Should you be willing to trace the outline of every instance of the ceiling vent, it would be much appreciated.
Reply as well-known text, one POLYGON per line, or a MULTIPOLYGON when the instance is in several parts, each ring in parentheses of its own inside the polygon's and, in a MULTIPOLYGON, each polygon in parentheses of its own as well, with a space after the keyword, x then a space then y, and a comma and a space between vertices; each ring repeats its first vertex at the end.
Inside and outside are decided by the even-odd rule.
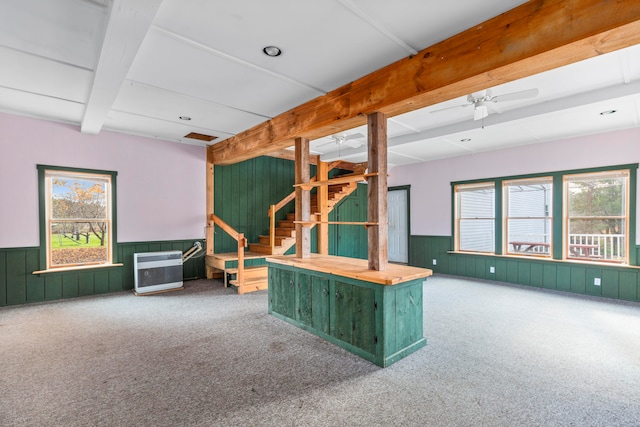
POLYGON ((190 133, 186 135, 185 134, 185 138, 189 138, 204 141, 210 142, 217 138, 217 137, 209 135, 193 132, 190 133))

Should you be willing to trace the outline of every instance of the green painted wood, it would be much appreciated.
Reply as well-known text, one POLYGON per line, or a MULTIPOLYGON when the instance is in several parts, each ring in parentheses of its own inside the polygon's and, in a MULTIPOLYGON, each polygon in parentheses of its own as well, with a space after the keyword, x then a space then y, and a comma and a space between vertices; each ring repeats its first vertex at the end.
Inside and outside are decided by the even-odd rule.
POLYGON ((1 250, 0 251, 0 306, 7 306, 7 283, 8 275, 6 261, 6 252, 1 250))
POLYGON ((495 271, 496 269, 495 275, 495 279, 498 281, 506 282, 507 280, 507 263, 505 259, 502 259, 498 258, 495 262, 495 271))
POLYGON ((620 298, 619 272, 614 270, 606 269, 602 271, 601 286, 601 296, 609 298, 620 298))
POLYGON ((523 261, 518 263, 518 279, 517 283, 523 285, 527 285, 527 286, 531 285, 531 263, 523 261))
POLYGON ((484 279, 487 278, 488 272, 489 270, 487 266, 486 268, 486 263, 487 259, 480 257, 476 257, 475 262, 475 274, 476 275, 472 276, 480 279, 484 279))
POLYGON ((45 285, 44 278, 29 273, 31 272, 39 270, 40 262, 39 249, 28 249, 26 252, 26 266, 27 294, 27 302, 37 302, 45 300, 45 285))
POLYGON ((477 277, 476 268, 476 257, 468 257, 465 261, 465 276, 470 277, 477 277))
POLYGON ((530 268, 530 280, 529 285, 537 287, 543 287, 544 281, 544 266, 539 263, 531 263, 530 268))
POLYGON ((571 278, 572 276, 571 271, 571 267, 567 266, 568 265, 557 266, 556 289, 558 290, 567 291, 571 291, 571 278))
POLYGON ((72 272, 74 273, 65 273, 62 277, 62 288, 63 298, 70 298, 79 296, 79 280, 78 273, 72 272))
POLYGON ((45 276, 45 300, 55 300, 63 298, 63 287, 62 282, 63 276, 60 274, 50 274, 45 276))
POLYGON ((622 271, 619 275, 619 298, 623 300, 631 301, 635 301, 639 299, 638 296, 639 295, 638 291, 640 288, 638 275, 636 271, 622 271))
POLYGON ((556 289, 557 277, 557 273, 556 264, 546 263, 543 266, 543 287, 547 289, 556 289))
POLYGON ((133 289, 133 285, 130 287, 126 287, 123 278, 123 270, 119 268, 115 269, 109 269, 109 292, 114 292, 121 291, 127 289, 133 289))
POLYGON ((597 296, 601 296, 602 292, 602 286, 596 286, 594 282, 596 278, 600 278, 602 283, 602 275, 603 271, 599 268, 587 268, 585 275, 585 284, 584 282, 585 289, 585 293, 591 295, 597 296))
POLYGON ((6 253, 7 289, 7 305, 23 304, 27 301, 26 290, 26 250, 13 250, 6 253))
POLYGON ((518 267, 518 261, 509 259, 507 261, 506 259, 507 267, 507 277, 506 281, 510 283, 518 283, 519 276, 518 267))
POLYGON ((586 268, 582 267, 571 267, 571 275, 570 288, 571 292, 579 293, 583 294, 586 293, 586 268))
POLYGON ((95 271, 84 271, 79 273, 78 274, 78 296, 84 296, 96 294, 95 287, 95 271))
POLYGON ((94 290, 96 294, 100 294, 109 292, 109 270, 104 270, 102 271, 95 271, 94 276, 94 290))
POLYGON ((274 264, 269 264, 269 311, 272 315, 313 333, 355 354, 381 366, 385 367, 426 345, 426 340, 423 336, 422 279, 392 286, 385 286, 334 275, 274 264), (299 310, 292 316, 283 315, 287 310, 280 307, 280 301, 288 300, 282 293, 290 293, 296 301, 295 305, 299 310), (295 272, 299 286, 288 287, 289 274, 295 272))

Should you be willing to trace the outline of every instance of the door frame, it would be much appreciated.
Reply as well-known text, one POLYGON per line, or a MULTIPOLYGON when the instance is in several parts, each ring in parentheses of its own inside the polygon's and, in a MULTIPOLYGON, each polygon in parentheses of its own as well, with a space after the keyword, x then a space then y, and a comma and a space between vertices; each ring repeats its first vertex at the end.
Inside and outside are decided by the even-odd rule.
POLYGON ((388 187, 387 191, 406 190, 406 218, 407 230, 406 228, 407 234, 407 265, 411 265, 411 226, 410 205, 411 207, 410 200, 410 191, 411 185, 404 185, 398 186, 388 187))

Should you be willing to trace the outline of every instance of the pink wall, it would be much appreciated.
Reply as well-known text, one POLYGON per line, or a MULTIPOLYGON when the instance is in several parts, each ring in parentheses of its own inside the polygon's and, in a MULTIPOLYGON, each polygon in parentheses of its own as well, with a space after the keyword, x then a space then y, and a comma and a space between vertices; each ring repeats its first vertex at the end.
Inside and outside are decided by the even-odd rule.
POLYGON ((390 171, 389 186, 411 185, 411 235, 451 236, 451 182, 505 176, 558 171, 583 168, 599 167, 640 162, 640 128, 530 145, 397 167, 390 171))
POLYGON ((125 242, 190 239, 203 237, 205 223, 206 149, 202 147, 132 136, 103 130, 99 135, 84 135, 74 126, 0 113, 0 248, 39 246, 39 236, 37 164, 117 171, 117 188, 118 242, 125 242))

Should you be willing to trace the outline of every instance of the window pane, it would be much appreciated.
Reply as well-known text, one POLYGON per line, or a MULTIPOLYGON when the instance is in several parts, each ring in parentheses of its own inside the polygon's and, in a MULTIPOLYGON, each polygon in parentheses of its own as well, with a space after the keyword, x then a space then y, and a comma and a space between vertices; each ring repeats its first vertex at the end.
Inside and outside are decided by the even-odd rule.
POLYGON ((45 170, 44 177, 46 192, 46 219, 48 252, 47 253, 48 267, 56 267, 111 263, 111 257, 111 190, 112 175, 79 171, 45 170))
POLYGON ((568 181, 569 203, 569 216, 625 216, 626 209, 625 205, 626 195, 626 177, 611 177, 594 175, 580 179, 575 178, 568 181))
POLYGON ((464 251, 495 252, 495 189, 493 184, 472 185, 456 187, 457 199, 458 243, 458 249, 464 251))
POLYGON ((550 256, 552 237, 551 205, 552 201, 552 178, 537 178, 511 181, 505 182, 505 200, 507 215, 506 221, 507 231, 507 252, 514 254, 532 254, 550 256))
POLYGON ((573 175, 565 178, 567 193, 567 228, 566 257, 576 259, 599 260, 621 262, 627 262, 627 210, 626 201, 628 197, 628 170, 599 173, 573 175))
POLYGON ((50 231, 51 253, 51 265, 56 266, 98 263, 104 263, 109 261, 108 250, 109 246, 108 237, 108 222, 88 222, 66 221, 64 222, 52 222, 50 231))
POLYGON ((460 250, 466 251, 495 252, 495 222, 492 218, 491 220, 460 220, 460 250))

